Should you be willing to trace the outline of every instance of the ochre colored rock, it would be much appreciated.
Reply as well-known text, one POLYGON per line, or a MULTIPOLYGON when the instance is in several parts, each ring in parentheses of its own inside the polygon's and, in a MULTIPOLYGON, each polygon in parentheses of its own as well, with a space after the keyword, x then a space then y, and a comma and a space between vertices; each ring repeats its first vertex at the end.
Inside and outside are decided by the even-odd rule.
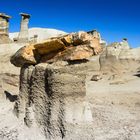
POLYGON ((92 47, 91 49, 89 45, 81 45, 74 47, 70 47, 63 51, 56 54, 55 52, 50 55, 53 55, 52 60, 51 58, 49 59, 48 60, 49 56, 44 56, 41 60, 41 62, 52 62, 50 63, 63 60, 63 61, 67 61, 82 60, 87 59, 91 57, 91 55, 92 57, 94 53, 92 47))
POLYGON ((32 45, 26 46, 22 48, 18 51, 11 57, 11 63, 18 67, 20 67, 24 65, 25 64, 36 64, 39 60, 41 56, 45 54, 45 55, 49 54, 54 51, 58 53, 59 51, 59 50, 63 49, 61 50, 65 49, 65 46, 62 41, 57 39, 53 40, 50 39, 41 43, 39 43, 32 45))
POLYGON ((92 47, 94 51, 94 55, 96 55, 102 52, 103 50, 101 46, 100 42, 98 38, 93 38, 90 42, 90 47, 92 47))
POLYGON ((87 45, 80 45, 76 47, 73 47, 69 48, 62 53, 62 56, 64 56, 64 60, 72 60, 70 61, 75 60, 81 60, 91 58, 89 57, 93 56, 93 50, 87 45))
POLYGON ((63 42, 59 39, 49 39, 45 41, 44 42, 35 44, 34 47, 37 51, 38 53, 42 55, 51 53, 51 52, 60 50, 61 49, 65 49, 65 46, 63 42))
POLYGON ((35 56, 39 56, 36 51, 33 45, 29 45, 31 46, 27 46, 23 47, 16 52, 15 55, 12 56, 10 60, 12 64, 13 64, 18 67, 20 67, 24 65, 25 64, 36 64, 37 63, 37 59, 36 61, 37 57, 35 56))
POLYGON ((43 42, 30 45, 24 47, 17 52, 11 59, 11 64, 12 62, 15 66, 20 67, 24 65, 25 64, 36 64, 42 62, 47 62, 51 61, 53 62, 59 60, 64 60, 68 61, 69 60, 73 61, 74 60, 78 60, 87 59, 92 56, 95 55, 99 54, 102 50, 100 43, 100 39, 94 36, 89 34, 86 32, 80 32, 76 33, 72 33, 61 37, 53 38, 47 40, 43 42))

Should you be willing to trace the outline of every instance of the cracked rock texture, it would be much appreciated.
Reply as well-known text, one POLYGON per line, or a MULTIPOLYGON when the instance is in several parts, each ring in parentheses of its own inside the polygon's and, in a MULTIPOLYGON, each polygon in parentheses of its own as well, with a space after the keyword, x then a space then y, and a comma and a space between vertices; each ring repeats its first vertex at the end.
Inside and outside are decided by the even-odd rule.
MULTIPOLYGON (((26 66, 22 67, 21 71, 20 84, 20 91, 19 98, 15 106, 15 111, 19 119, 23 120, 28 127, 39 127, 46 137, 48 139, 60 139, 65 138, 69 136, 69 139, 73 135, 70 131, 71 131, 70 125, 77 126, 77 125, 82 126, 85 123, 89 123, 93 121, 91 112, 90 108, 86 99, 86 87, 85 83, 86 79, 86 73, 82 70, 83 65, 77 63, 77 71, 73 70, 75 69, 73 65, 57 66, 55 64, 49 65, 51 64, 39 64, 35 66, 26 66)), ((83 129, 81 126, 80 131, 83 129)), ((79 134, 74 134, 75 136, 79 134)))

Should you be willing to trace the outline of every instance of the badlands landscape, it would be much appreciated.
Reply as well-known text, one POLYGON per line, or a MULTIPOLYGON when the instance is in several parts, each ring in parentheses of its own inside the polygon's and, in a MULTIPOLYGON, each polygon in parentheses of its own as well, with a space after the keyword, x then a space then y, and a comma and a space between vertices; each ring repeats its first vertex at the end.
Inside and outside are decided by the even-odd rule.
MULTIPOLYGON (((28 32, 22 32, 22 38, 18 37, 19 33, 11 33, 7 36, 11 41, 7 43, 3 42, 5 38, 1 39, 0 48, 0 140, 85 140, 140 140, 140 54, 140 48, 131 48, 127 39, 125 37, 122 41, 109 44, 102 40, 100 33, 95 30, 87 32, 82 31, 75 33, 66 33, 62 31, 52 29, 34 28, 30 29, 26 28, 28 32)), ((30 17, 26 13, 21 16, 30 17)))

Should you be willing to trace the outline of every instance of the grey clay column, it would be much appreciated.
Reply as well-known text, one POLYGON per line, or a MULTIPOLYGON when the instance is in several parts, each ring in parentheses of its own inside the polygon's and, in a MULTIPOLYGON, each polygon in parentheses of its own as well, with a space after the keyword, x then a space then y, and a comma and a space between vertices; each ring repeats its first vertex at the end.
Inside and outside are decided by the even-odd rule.
POLYGON ((29 14, 21 13, 20 14, 22 19, 21 20, 21 25, 19 34, 18 38, 18 42, 23 43, 25 43, 29 41, 29 38, 28 27, 30 16, 29 14))
POLYGON ((0 44, 12 43, 10 42, 12 42, 9 37, 9 19, 12 18, 4 13, 0 13, 0 44))

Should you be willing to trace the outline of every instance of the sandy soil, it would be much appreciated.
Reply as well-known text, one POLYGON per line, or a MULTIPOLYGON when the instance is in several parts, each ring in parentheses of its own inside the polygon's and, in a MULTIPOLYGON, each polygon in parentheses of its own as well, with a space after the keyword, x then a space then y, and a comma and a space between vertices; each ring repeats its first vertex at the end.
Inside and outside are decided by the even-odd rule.
MULTIPOLYGON (((84 139, 91 140, 139 140, 140 138, 140 86, 139 88, 140 82, 139 73, 125 73, 123 77, 119 78, 109 78, 113 76, 107 75, 103 75, 102 79, 98 81, 91 81, 88 78, 87 87, 87 99, 92 111, 92 115, 94 120, 92 124, 84 126, 85 134, 81 133, 81 136, 72 139, 77 139, 86 140, 84 139)), ((3 100, 1 97, 0 104, 0 118, 1 116, 0 125, 0 140, 21 140, 25 139, 29 140, 42 139, 40 140, 46 139, 34 129, 30 129, 24 126, 23 122, 18 119, 13 113, 14 101, 13 102, 8 99, 5 94, 2 94, 3 100), (32 136, 29 134, 33 133, 32 136)), ((75 134, 75 129, 80 132, 80 128, 77 127, 73 129, 75 134)), ((2 93, 4 89, 1 89, 0 92, 2 93)), ((17 89, 19 88, 15 88, 15 94, 17 89)), ((94 75, 94 72, 91 74, 94 75)))
POLYGON ((94 128, 94 133, 95 139, 100 140, 139 140, 140 138, 140 86, 139 88, 140 82, 140 78, 138 72, 137 75, 139 76, 133 76, 137 74, 135 73, 129 73, 125 74, 119 79, 118 78, 110 79, 110 75, 102 76, 105 77, 101 80, 97 82, 93 81, 88 82, 87 87, 88 101, 89 99, 90 103, 93 112, 94 124, 93 122, 94 128))

